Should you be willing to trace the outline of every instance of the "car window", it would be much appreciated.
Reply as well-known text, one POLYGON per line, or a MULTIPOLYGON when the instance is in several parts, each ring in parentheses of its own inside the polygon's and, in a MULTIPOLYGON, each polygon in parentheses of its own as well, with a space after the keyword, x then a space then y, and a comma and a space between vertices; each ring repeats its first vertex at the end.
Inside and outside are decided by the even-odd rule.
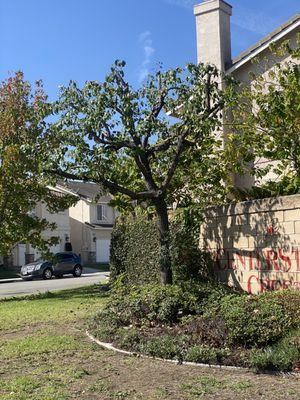
POLYGON ((72 259, 72 254, 68 255, 70 254, 57 254, 56 257, 58 261, 58 262, 65 261, 71 259, 72 259))

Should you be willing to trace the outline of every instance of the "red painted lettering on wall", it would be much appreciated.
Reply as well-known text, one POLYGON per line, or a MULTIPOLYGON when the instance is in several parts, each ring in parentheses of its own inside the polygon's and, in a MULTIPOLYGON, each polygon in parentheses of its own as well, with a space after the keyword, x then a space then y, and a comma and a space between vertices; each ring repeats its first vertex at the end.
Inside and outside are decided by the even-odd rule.
POLYGON ((296 273, 300 271, 300 249, 296 248, 292 248, 288 250, 283 250, 282 248, 274 249, 255 249, 252 251, 238 249, 240 250, 224 249, 215 250, 214 257, 217 269, 228 272, 230 277, 230 270, 234 275, 240 271, 251 271, 252 275, 248 278, 247 275, 242 275, 240 281, 243 286, 249 293, 253 293, 254 287, 256 292, 263 292, 267 290, 280 290, 290 287, 300 291, 300 282, 298 282, 296 273))
POLYGON ((279 259, 283 261, 284 263, 284 270, 285 272, 289 272, 291 269, 292 265, 290 257, 286 255, 284 255, 282 249, 279 249, 278 251, 279 259))

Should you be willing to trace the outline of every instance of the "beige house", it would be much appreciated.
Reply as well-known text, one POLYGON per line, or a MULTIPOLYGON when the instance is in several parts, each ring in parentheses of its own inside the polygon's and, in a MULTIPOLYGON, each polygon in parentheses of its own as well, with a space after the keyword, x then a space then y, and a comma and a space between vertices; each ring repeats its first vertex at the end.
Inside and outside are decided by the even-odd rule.
MULTIPOLYGON (((105 263, 109 262, 110 247, 110 240, 113 227, 115 222, 116 212, 113 208, 108 205, 111 197, 108 195, 97 197, 101 189, 97 185, 92 183, 72 182, 62 183, 50 189, 60 195, 72 195, 76 197, 77 201, 75 205, 63 211, 55 213, 50 213, 45 204, 39 202, 33 212, 38 218, 43 218, 51 222, 55 223, 57 228, 53 231, 46 231, 42 233, 44 238, 55 236, 59 238, 59 243, 49 249, 53 253, 69 250, 71 245, 72 250, 81 256, 83 264, 98 262, 99 263, 105 263)), ((18 243, 14 248, 9 263, 15 266, 21 266, 39 257, 39 252, 29 244, 18 243)))
MULTIPOLYGON (((66 243, 70 241, 70 233, 71 235, 70 224, 69 209, 55 213, 50 213, 45 204, 40 202, 36 206, 32 213, 40 219, 45 219, 51 223, 55 223, 57 228, 53 231, 51 230, 47 230, 43 232, 43 238, 49 238, 55 236, 59 238, 59 243, 56 245, 51 247, 50 250, 53 254, 54 253, 65 250, 66 243)), ((14 247, 11 257, 10 263, 15 266, 20 266, 33 260, 39 257, 39 252, 30 245, 30 244, 20 243, 14 247)), ((51 188, 51 190, 59 196, 63 195, 67 192, 65 190, 63 191, 57 187, 58 188, 51 188)), ((71 194, 70 192, 67 194, 71 194)))
POLYGON ((66 184, 61 184, 57 186, 61 191, 66 190, 79 198, 74 206, 69 208, 70 240, 73 251, 81 255, 83 264, 90 263, 106 263, 109 261, 110 243, 110 239, 116 216, 116 211, 111 207, 108 204, 111 199, 110 195, 104 195, 99 197, 100 188, 96 184, 79 182, 69 182, 66 184))
MULTIPOLYGON (((292 45, 296 43, 296 37, 300 30, 300 14, 295 15, 285 23, 237 56, 238 57, 232 58, 231 49, 231 33, 230 20, 232 13, 232 9, 231 5, 222 0, 207 0, 195 6, 194 11, 196 19, 197 45, 197 58, 199 63, 211 63, 216 65, 222 72, 233 75, 238 81, 247 83, 251 85, 250 73, 257 75, 267 74, 274 66, 278 62, 284 63, 288 58, 279 58, 270 53, 269 46, 272 43, 279 44, 286 40, 290 40, 292 45), (258 62, 253 63, 254 57, 258 62)), ((233 179, 236 187, 247 188, 251 187, 254 182, 252 177, 248 176, 240 176, 236 175, 233 179)), ((226 143, 226 129, 224 125, 222 135, 226 143)), ((268 162, 268 160, 260 159, 255 162, 259 164, 268 162)), ((266 178, 273 178, 272 174, 266 178)))

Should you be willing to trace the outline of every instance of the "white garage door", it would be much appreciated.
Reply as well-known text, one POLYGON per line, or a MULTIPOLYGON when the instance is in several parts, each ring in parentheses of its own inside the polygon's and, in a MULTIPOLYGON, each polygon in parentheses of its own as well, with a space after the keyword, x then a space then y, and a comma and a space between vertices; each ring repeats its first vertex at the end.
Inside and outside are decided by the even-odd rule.
POLYGON ((107 263, 109 262, 110 254, 110 240, 104 239, 97 239, 96 244, 96 262, 103 263, 107 263))

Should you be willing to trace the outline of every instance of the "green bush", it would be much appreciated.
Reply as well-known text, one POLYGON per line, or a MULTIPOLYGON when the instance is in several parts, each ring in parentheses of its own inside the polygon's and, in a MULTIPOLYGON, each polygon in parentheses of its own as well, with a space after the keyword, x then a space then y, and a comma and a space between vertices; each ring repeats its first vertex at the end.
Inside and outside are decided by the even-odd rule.
POLYGON ((188 349, 185 358, 187 361, 199 363, 206 363, 210 364, 219 363, 221 362, 223 358, 230 356, 231 353, 229 349, 223 348, 220 349, 203 345, 197 345, 199 346, 194 346, 188 349))
POLYGON ((89 329, 101 340, 115 343, 118 347, 160 358, 171 358, 196 362, 251 366, 258 370, 267 369, 286 371, 300 367, 300 330, 299 311, 300 293, 287 290, 282 292, 270 292, 255 296, 237 292, 216 283, 197 283, 185 282, 182 286, 174 285, 160 285, 130 286, 118 285, 113 289, 107 306, 91 319, 89 329))
POLYGON ((180 284, 186 281, 198 281, 203 279, 207 280, 213 278, 213 265, 210 254, 199 249, 198 240, 196 241, 189 231, 185 226, 178 223, 173 223, 171 230, 172 231, 171 236, 170 247, 172 262, 173 279, 175 283, 180 284))
POLYGON ((160 283, 160 278, 159 257, 158 253, 159 243, 158 235, 156 225, 151 221, 149 221, 142 217, 135 219, 128 217, 124 220, 118 220, 115 227, 112 232, 110 256, 110 262, 111 278, 113 282, 120 274, 124 273, 126 277, 126 281, 131 284, 136 284, 140 285, 150 283, 160 283))
POLYGON ((110 306, 109 318, 114 318, 119 321, 119 325, 142 325, 151 323, 154 324, 172 324, 178 321, 178 317, 190 312, 192 305, 196 303, 196 298, 191 294, 185 293, 180 287, 173 285, 145 285, 128 288, 124 288, 115 292, 111 297, 110 306))
POLYGON ((288 300, 291 296, 299 302, 300 294, 296 293, 292 295, 288 292, 282 295, 273 294, 270 292, 262 295, 254 296, 238 296, 232 295, 226 296, 221 300, 219 312, 223 317, 226 322, 229 334, 229 338, 232 343, 236 343, 248 346, 262 346, 276 342, 281 338, 291 329, 299 323, 296 317, 298 313, 298 309, 290 310, 289 314, 287 311, 287 301, 283 301, 283 297, 287 296, 288 300))
POLYGON ((184 357, 186 352, 186 348, 188 341, 188 337, 184 336, 185 335, 175 337, 170 335, 162 335, 164 336, 151 338, 144 342, 140 345, 140 349, 141 353, 151 356, 166 359, 173 359, 182 360, 184 357))
POLYGON ((119 328, 115 335, 117 344, 119 347, 126 350, 135 351, 139 350, 139 345, 140 339, 138 331, 135 327, 122 327, 124 328, 119 328))
POLYGON ((268 347, 264 349, 256 349, 252 350, 250 357, 250 362, 251 366, 258 370, 290 371, 295 367, 299 368, 300 362, 300 330, 297 330, 281 340, 276 345, 272 347, 268 347))
MULTIPOLYGON (((124 282, 134 285, 153 284, 160 283, 159 237, 157 227, 155 221, 149 221, 143 216, 134 218, 128 217, 118 220, 115 227, 112 232, 110 261, 111 279, 113 283, 123 273, 126 278, 124 282)), ((185 226, 178 223, 171 224, 170 249, 174 282, 178 284, 184 281, 207 278, 212 276, 212 264, 208 254, 204 253, 198 248, 198 244, 185 226)))

